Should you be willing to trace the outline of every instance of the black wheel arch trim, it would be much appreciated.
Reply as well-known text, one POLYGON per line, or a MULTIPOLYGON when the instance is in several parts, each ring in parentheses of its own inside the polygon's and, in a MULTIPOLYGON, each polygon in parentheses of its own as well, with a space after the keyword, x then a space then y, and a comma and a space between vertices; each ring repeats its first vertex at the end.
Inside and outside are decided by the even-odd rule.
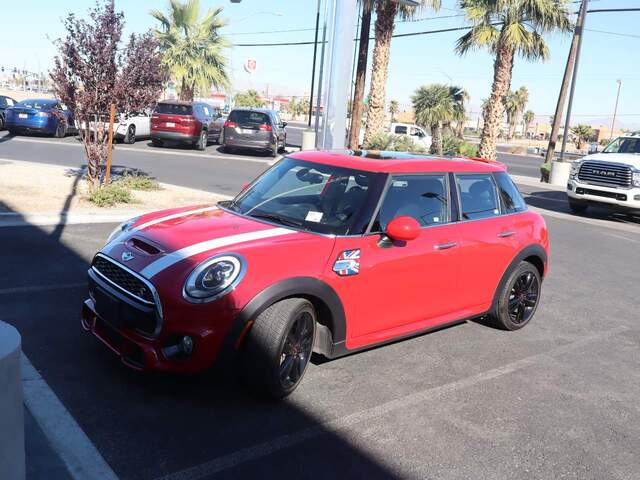
POLYGON ((547 261, 547 253, 541 244, 532 244, 522 249, 512 260, 506 269, 501 278, 494 293, 490 311, 495 312, 497 308, 500 295, 510 276, 520 263, 527 258, 534 257, 538 258, 543 263, 543 271, 540 272, 541 282, 544 278, 544 267, 546 267, 547 261))
POLYGON ((326 323, 320 322, 330 329, 333 343, 344 343, 346 336, 346 319, 343 305, 338 295, 333 288, 321 280, 311 277, 292 277, 273 284, 261 291, 248 302, 237 315, 224 341, 222 350, 219 357, 219 361, 226 362, 235 355, 236 345, 248 322, 254 319, 270 306, 283 299, 293 297, 317 299, 326 307, 326 315, 322 315, 320 311, 318 317, 326 323))

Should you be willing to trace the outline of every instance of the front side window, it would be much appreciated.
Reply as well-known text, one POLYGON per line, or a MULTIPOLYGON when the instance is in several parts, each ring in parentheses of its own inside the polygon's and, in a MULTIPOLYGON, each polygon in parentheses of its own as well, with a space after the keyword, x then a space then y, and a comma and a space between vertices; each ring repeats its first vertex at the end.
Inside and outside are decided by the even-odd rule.
POLYGON ((391 180, 377 217, 372 227, 373 232, 384 232, 388 224, 392 219, 402 216, 409 216, 415 219, 423 227, 433 225, 443 224, 449 222, 449 203, 446 176, 441 174, 435 175, 413 175, 393 176, 391 180))
POLYGON ((222 206, 240 214, 319 233, 344 235, 354 233, 362 233, 371 216, 363 222, 359 217, 364 207, 373 203, 370 197, 375 196, 371 186, 384 183, 384 175, 380 174, 303 161, 292 158, 285 158, 257 179, 251 186, 232 201, 220 203, 222 206))
POLYGON ((526 204, 518 189, 510 177, 506 172, 499 172, 494 174, 503 207, 506 213, 514 213, 526 210, 526 204))
POLYGON ((462 220, 474 220, 492 217, 500 214, 500 209, 495 184, 490 174, 465 174, 456 176, 456 180, 460 197, 462 220))

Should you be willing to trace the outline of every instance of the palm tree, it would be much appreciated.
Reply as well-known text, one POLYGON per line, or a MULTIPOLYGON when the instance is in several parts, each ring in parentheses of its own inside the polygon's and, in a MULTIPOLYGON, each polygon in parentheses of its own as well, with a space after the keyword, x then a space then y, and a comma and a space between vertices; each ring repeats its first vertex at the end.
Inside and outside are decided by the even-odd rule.
POLYGON ((550 51, 542 35, 555 31, 566 32, 572 30, 568 0, 460 0, 460 5, 472 25, 470 31, 457 40, 456 50, 460 55, 477 48, 486 48, 495 55, 493 84, 490 99, 484 114, 484 123, 479 152, 479 156, 491 159, 496 159, 496 141, 502 116, 504 99, 510 88, 515 55, 518 54, 528 60, 548 59, 550 51))
POLYGON ((576 136, 576 142, 575 142, 577 150, 582 150, 586 142, 590 140, 594 133, 592 128, 588 125, 580 124, 570 130, 576 136))
POLYGON ((504 106, 507 116, 507 121, 509 125, 509 130, 507 138, 509 139, 513 138, 518 120, 528 101, 528 91, 525 87, 521 87, 515 92, 509 91, 505 97, 504 102, 504 106))
POLYGON ((398 113, 399 109, 399 105, 397 101, 392 99, 389 105, 389 112, 391 115, 391 122, 392 124, 395 120, 395 115, 398 113))
POLYGON ((454 102, 454 115, 452 120, 456 122, 456 136, 463 139, 465 123, 467 119, 466 114, 466 103, 469 99, 469 95, 467 91, 461 87, 455 86, 450 86, 449 89, 454 102))
MULTIPOLYGON (((392 36, 394 31, 396 15, 405 20, 411 18, 419 7, 411 7, 392 0, 376 0, 375 42, 370 86, 367 109, 367 120, 364 139, 366 145, 372 137, 383 130, 386 86, 392 36)), ((428 6, 436 10, 440 9, 441 0, 420 0, 421 7, 428 6)))
POLYGON ((443 141, 442 132, 443 124, 452 121, 456 114, 456 97, 452 93, 452 88, 448 86, 440 84, 434 84, 427 86, 423 86, 417 89, 411 98, 413 103, 417 124, 431 129, 432 141, 430 153, 439 155, 443 155, 443 141))
POLYGON ((525 137, 526 137, 529 131, 531 124, 535 118, 535 113, 531 110, 527 110, 523 115, 524 129, 524 133, 525 137))
POLYGON ((164 55, 163 62, 168 68, 173 79, 179 86, 179 96, 181 100, 192 101, 196 91, 206 91, 213 86, 218 89, 228 86, 227 59, 222 52, 229 45, 225 39, 219 35, 219 31, 226 23, 220 16, 223 8, 213 8, 208 10, 202 19, 199 19, 200 9, 200 0, 187 0, 184 4, 178 0, 170 0, 170 9, 168 16, 159 10, 152 10, 151 15, 162 24, 155 32, 164 55))
POLYGON ((354 149, 358 147, 363 114, 365 109, 364 100, 365 85, 368 55, 371 18, 374 2, 374 0, 360 0, 362 7, 361 24, 360 35, 358 45, 358 56, 354 89, 353 100, 350 104, 348 109, 351 119, 349 133, 349 147, 354 149))

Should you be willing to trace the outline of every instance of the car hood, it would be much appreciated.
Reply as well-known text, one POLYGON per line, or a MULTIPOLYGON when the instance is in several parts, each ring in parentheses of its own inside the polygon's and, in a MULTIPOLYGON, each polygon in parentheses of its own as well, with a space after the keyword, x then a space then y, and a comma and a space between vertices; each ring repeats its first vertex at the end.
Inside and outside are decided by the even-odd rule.
POLYGON ((598 153, 596 154, 588 155, 579 159, 582 161, 600 161, 605 162, 620 163, 630 165, 636 169, 640 170, 640 154, 618 153, 598 153))
POLYGON ((289 258, 295 260, 292 248, 306 252, 312 251, 317 254, 317 264, 314 269, 323 267, 335 241, 332 237, 299 231, 245 217, 214 206, 196 206, 187 208, 157 212, 140 217, 129 230, 123 233, 106 245, 101 252, 148 279, 177 278, 184 277, 201 262, 218 253, 240 253, 249 261, 249 257, 259 256, 262 265, 271 263, 276 271, 277 264, 287 258, 287 250, 290 254, 289 258))

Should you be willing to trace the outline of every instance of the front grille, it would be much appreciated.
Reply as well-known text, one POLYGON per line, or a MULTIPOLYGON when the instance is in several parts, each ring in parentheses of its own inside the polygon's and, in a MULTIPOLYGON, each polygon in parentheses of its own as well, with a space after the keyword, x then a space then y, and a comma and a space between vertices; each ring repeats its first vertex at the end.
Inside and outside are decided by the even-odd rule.
POLYGON ((630 188, 632 180, 632 172, 630 167, 622 164, 593 161, 585 161, 580 167, 578 175, 578 180, 586 183, 611 187, 615 188, 619 187, 630 188))
POLYGON ((118 264, 98 255, 94 259, 92 266, 94 270, 124 291, 132 296, 151 304, 155 303, 152 291, 148 285, 140 279, 125 269, 119 266, 118 264))

